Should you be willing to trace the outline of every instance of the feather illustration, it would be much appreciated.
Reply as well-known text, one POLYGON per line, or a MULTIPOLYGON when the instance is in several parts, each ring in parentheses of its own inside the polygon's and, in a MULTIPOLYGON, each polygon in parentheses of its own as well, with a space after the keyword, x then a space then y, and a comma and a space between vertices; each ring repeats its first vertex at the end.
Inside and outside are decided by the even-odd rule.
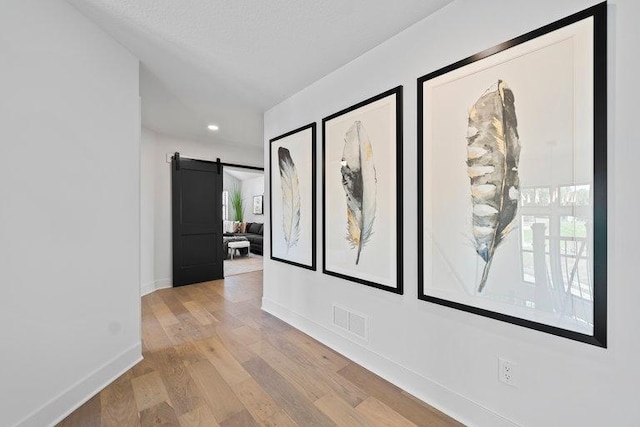
POLYGON ((345 134, 345 142, 341 164, 342 182, 346 194, 347 204, 347 240, 353 249, 357 249, 356 266, 359 262, 362 249, 372 236, 376 210, 376 172, 374 163, 372 147, 368 136, 361 122, 356 120, 345 134))
POLYGON ((467 140, 467 171, 470 179, 473 211, 472 220, 473 233, 476 252, 486 262, 478 289, 478 293, 484 289, 496 249, 512 229, 518 205, 519 193, 519 182, 518 167, 520 152, 520 147, 515 110, 513 93, 501 79, 478 99, 469 112, 467 140))
POLYGON ((278 150, 279 167, 281 182, 282 193, 283 223, 284 237, 287 247, 287 254, 289 249, 297 244, 300 234, 300 207, 301 203, 300 198, 299 179, 295 165, 288 149, 280 146, 278 150))

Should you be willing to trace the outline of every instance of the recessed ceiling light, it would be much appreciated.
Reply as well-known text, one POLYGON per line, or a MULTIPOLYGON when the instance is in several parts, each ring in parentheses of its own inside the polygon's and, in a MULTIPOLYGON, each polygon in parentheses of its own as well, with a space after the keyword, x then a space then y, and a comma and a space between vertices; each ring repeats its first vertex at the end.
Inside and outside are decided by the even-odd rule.
POLYGON ((217 131, 219 128, 218 126, 213 124, 210 124, 207 126, 209 130, 213 131, 217 131))

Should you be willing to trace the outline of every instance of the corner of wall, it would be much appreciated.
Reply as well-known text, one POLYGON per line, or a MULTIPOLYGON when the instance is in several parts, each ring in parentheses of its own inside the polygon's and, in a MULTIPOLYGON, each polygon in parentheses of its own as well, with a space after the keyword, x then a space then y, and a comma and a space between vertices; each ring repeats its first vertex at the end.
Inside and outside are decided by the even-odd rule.
POLYGON ((134 345, 65 390, 19 422, 15 427, 54 425, 58 423, 110 384, 127 371, 143 360, 141 344, 139 343, 134 345))

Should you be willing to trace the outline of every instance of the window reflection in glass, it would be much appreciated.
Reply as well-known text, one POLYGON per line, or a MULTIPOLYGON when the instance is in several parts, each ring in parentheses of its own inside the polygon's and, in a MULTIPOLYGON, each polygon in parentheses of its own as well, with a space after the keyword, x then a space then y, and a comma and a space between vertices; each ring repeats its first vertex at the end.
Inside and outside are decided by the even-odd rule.
POLYGON ((222 196, 222 216, 223 220, 228 220, 229 215, 228 202, 228 191, 223 191, 222 196))
POLYGON ((569 316, 579 323, 593 324, 593 292, 591 254, 591 222, 592 214, 591 185, 566 185, 555 187, 533 187, 521 189, 520 224, 521 277, 524 283, 533 286, 530 296, 521 302, 524 306, 553 312, 563 316, 569 316), (536 267, 536 260, 544 265, 536 267))
POLYGON ((521 206, 548 206, 551 202, 551 189, 548 187, 537 187, 533 188, 522 188, 520 192, 521 198, 521 206))
POLYGON ((586 206, 590 205, 590 185, 575 185, 571 186, 560 186, 560 206, 586 206))

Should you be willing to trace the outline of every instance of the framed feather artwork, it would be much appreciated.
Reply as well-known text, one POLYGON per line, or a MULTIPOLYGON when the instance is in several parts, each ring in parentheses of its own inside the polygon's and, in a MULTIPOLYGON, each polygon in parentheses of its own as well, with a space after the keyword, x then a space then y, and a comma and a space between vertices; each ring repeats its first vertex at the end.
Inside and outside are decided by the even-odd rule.
POLYGON ((269 196, 270 204, 270 257, 274 260, 316 271, 316 154, 316 124, 312 123, 274 138, 270 140, 269 196))
POLYGON ((323 241, 323 273, 399 294, 403 294, 402 246, 402 86, 393 89, 359 103, 323 119, 323 241))
POLYGON ((418 82, 418 297, 423 300, 606 348, 607 232, 606 2, 504 43, 419 78, 418 82))

